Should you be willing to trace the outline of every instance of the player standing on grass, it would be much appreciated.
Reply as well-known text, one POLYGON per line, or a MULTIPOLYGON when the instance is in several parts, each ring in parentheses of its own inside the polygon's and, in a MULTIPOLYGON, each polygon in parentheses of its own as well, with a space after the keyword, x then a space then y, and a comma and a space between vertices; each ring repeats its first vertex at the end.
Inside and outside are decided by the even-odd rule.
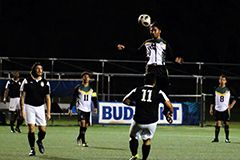
MULTIPOLYGON (((170 113, 173 113, 173 109, 172 105, 170 101, 164 92, 155 87, 156 82, 156 78, 154 73, 150 73, 145 75, 145 85, 134 89, 128 94, 124 97, 123 102, 124 104, 134 106, 136 107, 134 116, 133 121, 130 128, 130 138, 129 145, 132 156, 129 160, 135 160, 138 158, 137 149, 138 151, 138 146, 139 134, 143 140, 142 151, 142 160, 146 160, 150 152, 151 144, 151 140, 153 137, 157 126, 157 122, 159 118, 159 103, 161 102, 165 104, 168 108, 170 111, 170 113)), ((169 117, 173 116, 169 113, 169 117)))
POLYGON ((225 140, 226 143, 230 143, 229 136, 229 125, 230 115, 230 111, 233 107, 235 104, 237 100, 237 95, 231 90, 226 85, 227 81, 227 77, 226 76, 222 74, 219 78, 219 86, 215 87, 215 94, 214 92, 215 99, 215 103, 211 104, 210 107, 210 114, 215 116, 215 138, 211 141, 214 142, 219 142, 219 138, 218 138, 220 130, 221 124, 222 121, 224 125, 225 137, 226 137, 225 140), (235 96, 231 103, 230 102, 231 95, 235 96), (214 106, 214 110, 213 108, 214 106))
POLYGON ((80 127, 79 134, 77 138, 77 144, 79 145, 82 143, 83 148, 84 147, 88 147, 88 144, 86 143, 85 136, 87 129, 90 123, 90 116, 92 105, 94 105, 94 112, 97 113, 98 104, 97 95, 91 87, 90 84, 90 80, 91 74, 88 72, 84 72, 81 74, 82 82, 82 83, 76 87, 75 88, 72 101, 70 105, 70 109, 69 113, 70 117, 72 114, 72 110, 73 106, 76 106, 77 111, 78 115, 78 122, 80 127))
MULTIPOLYGON (((163 90, 166 94, 168 94, 169 84, 168 69, 167 71, 166 64, 166 60, 169 59, 178 64, 180 64, 183 62, 183 58, 179 56, 175 57, 172 50, 170 46, 166 41, 162 39, 161 34, 161 27, 157 22, 153 22, 150 26, 149 28, 149 32, 152 38, 150 39, 145 41, 137 50, 138 51, 134 51, 135 55, 138 56, 145 55, 147 59, 146 69, 146 73, 154 73, 156 76, 157 80, 156 87, 163 90)), ((163 113, 166 117, 168 122, 172 122, 171 118, 167 116, 169 111, 167 107, 165 105, 163 113)), ((124 46, 126 45, 118 44, 117 49, 121 51, 128 49, 128 51, 134 52, 133 51, 133 49, 129 49, 124 46)))
POLYGON ((14 71, 12 74, 12 79, 8 80, 5 87, 3 102, 6 103, 8 97, 10 97, 9 103, 10 121, 10 128, 12 133, 15 133, 15 131, 19 133, 21 133, 20 126, 23 122, 23 118, 20 115, 20 87, 22 83, 23 79, 20 79, 20 76, 19 71, 14 71), (14 128, 14 124, 17 119, 17 122, 15 130, 14 128))
POLYGON ((30 147, 30 151, 29 156, 35 156, 35 125, 38 126, 38 139, 36 142, 38 146, 39 150, 39 151, 42 155, 45 151, 42 141, 45 137, 46 133, 46 121, 45 115, 47 118, 48 121, 51 117, 50 111, 51 109, 50 86, 49 82, 45 79, 43 77, 43 68, 41 64, 37 62, 33 65, 31 69, 30 76, 23 81, 20 91, 21 91, 20 103, 22 114, 23 117, 25 113, 25 119, 28 126, 28 140, 30 147), (46 102, 47 111, 46 116, 45 114, 45 104, 46 102))

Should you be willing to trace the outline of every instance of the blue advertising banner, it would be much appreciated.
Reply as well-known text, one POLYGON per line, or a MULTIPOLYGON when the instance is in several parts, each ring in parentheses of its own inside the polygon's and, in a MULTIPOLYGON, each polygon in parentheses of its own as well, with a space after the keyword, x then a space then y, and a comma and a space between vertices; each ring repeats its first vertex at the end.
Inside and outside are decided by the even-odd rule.
MULTIPOLYGON (((99 102, 99 123, 104 124, 130 124, 132 121, 135 109, 136 108, 132 106, 128 106, 122 103, 118 102, 99 102)), ((182 114, 183 113, 182 104, 180 103, 173 103, 174 110, 173 117, 173 124, 182 124, 183 117, 182 114)), ((168 123, 165 118, 161 113, 163 110, 163 105, 161 102, 159 105, 159 119, 158 124, 168 124, 168 123)))
MULTIPOLYGON (((122 103, 118 102, 99 102, 99 123, 102 124, 130 124, 132 121, 135 109, 133 106, 128 106, 122 103)), ((188 102, 184 102, 182 103, 173 103, 174 110, 173 117, 173 123, 171 124, 198 124, 199 122, 199 105, 196 103, 188 102)), ((159 119, 158 124, 168 124, 168 123, 165 118, 165 117, 162 113, 163 109, 163 105, 161 102, 159 105, 159 119)))

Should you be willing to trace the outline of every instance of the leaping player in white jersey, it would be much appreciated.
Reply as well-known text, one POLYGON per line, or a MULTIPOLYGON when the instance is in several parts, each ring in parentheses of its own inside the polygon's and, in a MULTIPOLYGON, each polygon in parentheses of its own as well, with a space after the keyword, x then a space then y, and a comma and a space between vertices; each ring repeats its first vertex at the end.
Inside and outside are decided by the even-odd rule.
POLYGON ((91 74, 88 72, 83 72, 81 76, 82 80, 82 83, 76 87, 74 92, 72 101, 70 107, 69 115, 71 116, 72 114, 72 110, 73 106, 76 106, 77 111, 78 115, 78 120, 80 128, 78 137, 77 138, 77 144, 80 145, 82 141, 82 146, 84 147, 88 147, 88 144, 86 143, 85 136, 86 131, 89 125, 90 119, 90 115, 92 103, 94 106, 94 112, 97 113, 98 104, 97 99, 97 95, 94 91, 90 86, 90 78, 91 74))
POLYGON ((224 125, 225 135, 226 136, 225 141, 226 143, 230 143, 229 136, 229 127, 230 115, 230 111, 233 107, 235 104, 237 100, 237 96, 230 88, 226 86, 227 81, 227 77, 226 76, 222 74, 219 78, 219 87, 218 85, 215 89, 214 97, 215 95, 215 103, 210 105, 210 111, 209 111, 211 115, 214 115, 215 119, 215 138, 211 141, 214 142, 219 142, 219 138, 218 138, 220 130, 221 124, 222 121, 224 125), (230 104, 230 101, 231 96, 232 94, 234 98, 230 104), (213 108, 214 106, 214 110, 213 108))
MULTIPOLYGON (((134 55, 138 57, 142 57, 144 56, 147 63, 145 69, 146 69, 146 73, 154 73, 156 77, 156 87, 164 91, 167 96, 169 94, 169 90, 170 84, 168 70, 166 65, 166 61, 169 60, 175 63, 176 64, 182 64, 183 62, 183 58, 179 55, 175 56, 172 48, 161 36, 162 30, 162 26, 156 21, 149 26, 149 33, 151 37, 152 38, 147 40, 137 49, 129 48, 122 44, 118 44, 117 46, 117 50, 122 51, 126 50, 128 52, 132 52, 132 55, 134 55)), ((169 123, 172 123, 172 118, 168 115, 172 115, 171 114, 167 106, 164 105, 163 115, 164 115, 169 123)))

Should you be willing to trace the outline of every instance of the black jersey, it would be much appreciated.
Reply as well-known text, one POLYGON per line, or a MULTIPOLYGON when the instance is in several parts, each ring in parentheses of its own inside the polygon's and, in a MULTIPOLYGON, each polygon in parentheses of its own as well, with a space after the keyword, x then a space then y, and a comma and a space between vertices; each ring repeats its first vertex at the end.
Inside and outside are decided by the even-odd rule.
POLYGON ((16 81, 17 80, 12 79, 10 80, 8 80, 6 84, 5 89, 8 89, 9 90, 8 95, 10 98, 16 98, 20 97, 20 89, 23 79, 20 79, 16 81))
POLYGON ((23 83, 21 87, 21 91, 27 92, 26 93, 25 100, 25 104, 28 104, 34 106, 40 106, 44 104, 45 102, 45 96, 48 94, 50 94, 50 86, 49 82, 45 79, 43 78, 40 80, 36 80, 31 77, 27 77, 29 78, 24 79, 23 83))
POLYGON ((144 85, 144 86, 133 89, 129 94, 124 97, 124 99, 129 99, 135 104, 132 104, 136 107, 135 109, 135 113, 133 118, 137 123, 142 124, 148 124, 153 123, 158 121, 159 115, 159 104, 160 102, 164 103, 165 101, 169 100, 165 93, 162 91, 157 89, 151 85, 144 85))

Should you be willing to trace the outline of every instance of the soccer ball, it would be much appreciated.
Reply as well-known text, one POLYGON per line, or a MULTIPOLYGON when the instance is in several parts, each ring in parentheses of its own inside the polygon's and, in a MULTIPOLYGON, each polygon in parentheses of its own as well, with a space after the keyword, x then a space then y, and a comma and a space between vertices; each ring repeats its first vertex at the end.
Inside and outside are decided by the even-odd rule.
POLYGON ((138 18, 138 23, 143 26, 145 27, 149 27, 151 23, 151 17, 147 14, 141 14, 138 18))

